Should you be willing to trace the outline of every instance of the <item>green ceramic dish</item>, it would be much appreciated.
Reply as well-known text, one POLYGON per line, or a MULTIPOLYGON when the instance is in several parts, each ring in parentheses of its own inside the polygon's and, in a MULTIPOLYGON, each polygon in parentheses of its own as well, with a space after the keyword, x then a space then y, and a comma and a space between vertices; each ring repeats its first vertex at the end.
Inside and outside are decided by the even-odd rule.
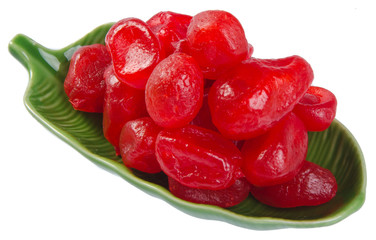
MULTIPOLYGON (((101 124, 102 118, 100 114, 92 114, 75 111, 71 106, 64 92, 63 84, 72 54, 79 47, 85 45, 104 42, 104 38, 111 24, 106 24, 97 28, 76 42, 60 50, 52 50, 42 46, 24 35, 16 35, 9 44, 9 50, 14 57, 20 61, 29 72, 30 80, 24 96, 24 101, 27 109, 40 123, 91 161, 106 170, 118 175, 141 190, 156 197, 160 198, 184 212, 200 218, 218 220, 250 229, 272 229, 292 227, 303 228, 325 226, 339 222, 359 209, 365 201, 366 179, 366 171, 365 164, 361 150, 357 142, 348 130, 339 122, 335 120, 330 128, 322 133, 309 133, 309 147, 307 159, 331 170, 338 181, 338 191, 336 197, 329 202, 320 206, 312 207, 302 207, 291 209, 279 209, 266 206, 258 202, 250 196, 243 202, 237 206, 226 209, 212 206, 190 203, 177 198, 168 191, 166 177, 162 174, 150 175, 128 169, 121 162, 120 158, 116 156, 113 148, 103 136, 101 124)), ((143 214, 154 214, 152 213, 139 213, 143 214)))

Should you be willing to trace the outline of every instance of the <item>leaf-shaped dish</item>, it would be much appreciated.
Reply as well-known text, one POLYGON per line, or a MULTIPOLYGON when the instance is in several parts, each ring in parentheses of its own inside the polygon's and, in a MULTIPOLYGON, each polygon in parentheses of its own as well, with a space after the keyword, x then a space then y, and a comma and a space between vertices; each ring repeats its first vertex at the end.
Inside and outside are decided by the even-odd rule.
POLYGON ((104 43, 104 38, 112 23, 98 27, 78 41, 60 50, 52 50, 42 46, 24 35, 16 35, 9 44, 9 50, 13 56, 21 62, 28 71, 30 80, 23 99, 28 110, 40 123, 91 161, 106 170, 118 175, 133 185, 147 193, 162 199, 182 211, 197 217, 224 221, 239 226, 251 229, 273 229, 290 227, 303 228, 325 226, 336 223, 358 210, 363 204, 365 200, 366 178, 366 171, 364 159, 360 148, 357 142, 350 132, 336 119, 330 128, 323 132, 309 134, 309 147, 307 159, 331 170, 338 181, 338 191, 336 197, 326 204, 314 207, 302 207, 291 209, 280 209, 269 207, 258 202, 250 196, 239 205, 226 209, 207 205, 190 203, 175 197, 168 191, 166 175, 162 174, 145 174, 125 167, 115 153, 113 148, 102 135, 102 116, 98 114, 80 112, 73 109, 68 100, 63 88, 63 83, 68 69, 71 56, 78 47, 95 43, 104 43))

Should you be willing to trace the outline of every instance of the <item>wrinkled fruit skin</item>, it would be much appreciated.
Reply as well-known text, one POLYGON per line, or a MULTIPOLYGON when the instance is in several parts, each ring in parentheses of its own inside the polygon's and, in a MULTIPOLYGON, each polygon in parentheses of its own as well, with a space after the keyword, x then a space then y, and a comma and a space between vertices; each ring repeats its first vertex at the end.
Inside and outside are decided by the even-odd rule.
POLYGON ((188 124, 197 114, 202 104, 203 98, 203 90, 204 82, 202 74, 199 67, 192 57, 183 53, 176 53, 171 55, 159 63, 151 74, 146 86, 145 93, 145 98, 147 110, 151 118, 160 126, 168 128, 172 128, 181 127, 188 124))
POLYGON ((296 114, 304 123, 308 131, 323 131, 327 129, 330 125, 334 119, 336 114, 337 101, 334 94, 328 90, 321 87, 311 86, 300 100, 293 110, 296 114))
POLYGON ((74 109, 81 111, 103 113, 103 103, 105 88, 105 84, 103 74, 107 66, 111 64, 111 58, 109 53, 107 52, 106 47, 100 44, 92 44, 94 45, 83 46, 76 50, 72 57, 67 75, 64 82, 64 89, 74 109))
POLYGON ((212 190, 191 188, 183 185, 178 182, 172 178, 168 178, 169 186, 171 193, 180 198, 184 200, 196 203, 205 204, 209 204, 214 205, 225 208, 231 207, 236 205, 240 203, 248 197, 250 189, 250 185, 245 178, 241 178, 236 180, 234 184, 229 187, 225 189, 219 190, 212 190))
POLYGON ((156 144, 156 156, 161 168, 168 176, 173 178, 180 183, 188 187, 215 190, 224 189, 229 187, 234 184, 235 180, 243 176, 240 169, 240 165, 242 157, 240 152, 232 142, 224 138, 219 134, 213 131, 202 128, 192 125, 188 125, 178 129, 166 129, 161 131, 157 137, 156 144))
POLYGON ((159 39, 165 52, 166 57, 176 51, 176 45, 181 39, 185 39, 188 26, 192 18, 191 16, 172 12, 170 11, 166 11, 164 12, 160 12, 153 16, 146 22, 150 28, 155 34, 159 39))
POLYGON ((308 161, 305 161, 303 166, 297 175, 290 181, 280 185, 276 185, 268 187, 259 187, 251 186, 251 194, 259 201, 270 206, 281 208, 289 208, 303 206, 316 206, 330 201, 335 195, 337 191, 337 185, 336 180, 332 173, 328 170, 308 161))
POLYGON ((127 122, 122 129, 120 136, 119 144, 120 148, 120 153, 122 157, 123 163, 128 167, 132 168, 148 173, 157 173, 161 171, 159 164, 156 159, 155 154, 155 144, 156 138, 161 128, 154 123, 150 117, 146 117, 133 120, 127 122))
POLYGON ((244 145, 242 147, 243 160, 242 169, 248 181, 254 185, 259 186, 269 186, 283 183, 292 179, 299 171, 305 161, 308 147, 308 134, 302 121, 292 113, 290 113, 266 133, 262 135, 245 141, 244 145))
POLYGON ((204 77, 210 79, 216 79, 225 71, 246 58, 248 51, 248 43, 243 29, 239 21, 234 16, 227 12, 218 10, 210 10, 199 13, 193 17, 187 31, 187 39, 190 55, 194 57, 199 64, 204 74, 204 77))
POLYGON ((213 123, 225 137, 236 140, 248 139, 263 134, 280 120, 284 116, 291 111, 310 86, 313 80, 313 72, 309 64, 302 58, 298 56, 292 56, 287 58, 277 59, 258 59, 252 58, 243 62, 214 83, 209 93, 209 104, 213 123))
POLYGON ((135 18, 126 18, 115 23, 108 32, 105 39, 106 46, 111 55, 115 74, 119 80, 134 88, 140 89, 144 89, 147 81, 151 73, 160 60, 164 58, 164 53, 160 45, 158 37, 152 32, 146 23, 139 19, 135 18))
POLYGON ((122 128, 127 121, 147 116, 146 108, 144 98, 145 96, 144 91, 133 88, 118 80, 113 71, 112 66, 111 66, 106 69, 104 76, 106 84, 106 88, 104 101, 103 120, 103 130, 105 138, 114 146, 117 154, 120 155, 119 146, 119 139, 122 128))

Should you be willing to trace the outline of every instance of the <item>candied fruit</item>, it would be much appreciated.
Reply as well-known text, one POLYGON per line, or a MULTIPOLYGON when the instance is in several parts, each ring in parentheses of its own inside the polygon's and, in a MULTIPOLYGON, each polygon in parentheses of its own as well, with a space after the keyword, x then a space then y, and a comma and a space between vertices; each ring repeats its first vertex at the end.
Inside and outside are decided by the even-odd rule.
POLYGON ((112 65, 106 69, 104 76, 106 84, 106 88, 104 101, 103 122, 103 131, 106 138, 114 147, 118 155, 120 154, 119 147, 119 139, 122 128, 127 121, 147 116, 147 115, 144 97, 145 96, 144 91, 133 88, 118 80, 113 71, 112 65))
POLYGON ((159 40, 156 35, 152 32, 147 24, 141 20, 136 18, 127 18, 119 21, 113 25, 106 35, 105 42, 108 49, 111 55, 115 75, 117 76, 119 80, 134 88, 140 89, 144 89, 147 81, 151 73, 160 60, 164 58, 164 53, 160 45, 159 40))
POLYGON ((229 72, 225 76, 214 83, 209 93, 209 104, 213 123, 223 135, 231 139, 237 140, 241 140, 255 137, 264 133, 279 121, 284 116, 290 112, 307 90, 313 80, 313 72, 308 62, 298 56, 290 56, 290 57, 279 59, 258 59, 252 58, 244 61, 229 72))
POLYGON ((231 207, 236 205, 242 202, 248 197, 250 189, 250 185, 246 179, 244 178, 237 179, 230 187, 224 189, 218 190, 213 190, 192 188, 181 184, 177 181, 169 177, 168 180, 171 193, 180 198, 191 202, 203 204, 209 204, 214 205, 225 208, 231 207))
POLYGON ((193 125, 188 125, 184 127, 175 129, 164 129, 158 134, 156 142, 156 156, 161 168, 168 176, 173 178, 180 183, 186 186, 195 188, 217 190, 226 188, 234 184, 235 180, 244 176, 241 172, 240 167, 242 157, 240 152, 236 146, 229 140, 221 136, 219 133, 193 125))
POLYGON ((177 43, 181 40, 186 38, 186 34, 188 26, 192 18, 191 16, 177 13, 169 11, 161 12, 156 14, 152 17, 146 22, 159 39, 165 52, 166 57, 174 52, 175 52, 177 43))
POLYGON ((315 86, 311 86, 300 100, 293 110, 296 114, 304 123, 308 131, 323 131, 327 129, 330 125, 334 119, 336 114, 337 101, 335 95, 327 89, 320 87, 315 86))
POLYGON ((263 187, 251 186, 251 194, 259 201, 270 206, 281 208, 289 208, 303 206, 316 206, 330 201, 335 195, 337 191, 337 183, 335 177, 329 170, 309 161, 304 161, 304 164, 299 172, 291 181, 278 185, 263 187))
POLYGON ((289 181, 295 176, 302 166, 307 154, 308 144, 308 134, 302 121, 292 113, 290 113, 280 121, 266 133, 260 136, 246 140, 241 150, 242 150, 243 158, 242 169, 249 182, 257 186, 267 186, 279 184, 289 181))
POLYGON ((129 167, 148 173, 157 173, 161 171, 159 164, 156 159, 155 154, 155 144, 156 138, 161 128, 154 123, 150 117, 138 118, 140 119, 131 120, 126 123, 122 129, 120 136, 119 144, 120 152, 124 164, 129 167))
POLYGON ((103 106, 105 87, 105 82, 103 76, 105 70, 111 63, 111 58, 104 45, 98 44, 91 45, 83 46, 76 50, 72 56, 68 72, 64 82, 64 89, 74 109, 81 111, 103 113, 103 106))
POLYGON ((145 91, 145 98, 147 110, 151 118, 159 125, 163 127, 172 128, 181 127, 187 124, 195 118, 201 107, 203 99, 204 83, 202 74, 195 60, 189 55, 182 53, 174 53, 162 61, 156 66, 147 83, 145 91))
POLYGON ((223 72, 239 63, 247 57, 248 51, 248 43, 243 28, 238 19, 228 12, 220 10, 210 10, 201 12, 193 16, 193 17, 187 31, 187 41, 189 49, 189 53, 195 58, 202 70, 205 78, 212 79, 217 79, 223 72))

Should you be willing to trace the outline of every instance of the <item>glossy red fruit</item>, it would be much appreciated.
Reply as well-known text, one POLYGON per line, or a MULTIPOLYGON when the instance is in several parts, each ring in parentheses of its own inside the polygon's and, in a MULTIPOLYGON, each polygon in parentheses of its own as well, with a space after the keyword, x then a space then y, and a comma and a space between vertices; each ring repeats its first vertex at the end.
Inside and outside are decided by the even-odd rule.
POLYGON ((64 89, 74 109, 87 112, 96 112, 100 113, 103 112, 103 103, 105 88, 105 84, 103 74, 107 66, 111 64, 111 58, 109 53, 107 52, 106 47, 100 44, 92 44, 94 45, 82 46, 72 56, 68 72, 64 82, 64 89))
POLYGON ((108 32, 105 39, 106 45, 111 55, 115 74, 119 80, 134 88, 140 89, 144 89, 147 81, 154 68, 164 56, 164 52, 161 48, 158 37, 152 32, 146 23, 139 19, 135 18, 126 18, 115 23, 108 32))
POLYGON ((250 185, 245 178, 241 178, 236 180, 234 184, 227 188, 220 190, 213 190, 192 188, 185 186, 181 184, 177 181, 172 178, 168 178, 169 186, 171 193, 180 198, 184 200, 196 203, 205 204, 215 205, 221 207, 226 208, 237 205, 243 201, 248 197, 250 189, 250 185))
POLYGON ((159 63, 154 70, 151 75, 146 86, 145 93, 145 97, 147 110, 151 118, 159 125, 163 127, 172 128, 181 127, 189 123, 197 114, 202 104, 203 96, 203 90, 204 80, 200 69, 194 59, 190 56, 183 53, 176 53, 171 55, 159 63))
POLYGON ((337 189, 337 183, 335 178, 329 170, 311 162, 305 161, 303 166, 297 175, 290 181, 283 184, 266 187, 259 187, 251 186, 251 193, 256 199, 263 203, 274 207, 283 208, 289 208, 303 206, 316 206, 328 202, 336 195, 337 189))
POLYGON ((252 58, 244 61, 228 73, 222 78, 214 83, 209 94, 209 102, 213 123, 223 135, 229 138, 238 140, 251 138, 263 134, 280 120, 284 116, 291 111, 300 99, 305 93, 313 80, 313 72, 309 64, 302 58, 298 56, 292 56, 281 59, 260 59, 252 58))
POLYGON ((293 110, 296 114, 304 123, 308 131, 322 131, 328 128, 334 119, 336 114, 337 101, 335 95, 327 89, 321 87, 311 86, 300 100, 293 110))
POLYGON ((210 10, 199 13, 193 17, 187 31, 187 40, 190 54, 196 59, 204 73, 204 77, 210 79, 217 79, 223 72, 239 63, 246 58, 248 51, 248 43, 243 29, 239 21, 231 14, 227 12, 219 10, 210 10))
POLYGON ((155 141, 158 134, 161 129, 160 127, 156 125, 150 117, 146 117, 144 118, 140 118, 133 120, 127 122, 122 129, 120 136, 120 141, 119 145, 120 149, 120 153, 122 157, 123 163, 128 167, 136 169, 143 172, 150 173, 157 173, 161 171, 159 164, 156 159, 155 154, 155 141))
POLYGON ((103 131, 106 138, 115 148, 117 154, 120 155, 119 146, 119 139, 121 131, 125 123, 131 120, 146 116, 147 116, 146 108, 144 98, 144 91, 133 88, 118 80, 113 71, 112 66, 111 66, 105 71, 104 75, 106 83, 106 89, 104 101, 103 122, 103 131))
POLYGON ((306 157, 308 146, 308 134, 302 121, 291 112, 276 125, 263 135, 248 140, 247 139, 242 147, 243 160, 242 165, 242 169, 248 181, 254 185, 259 186, 267 186, 279 184, 289 181, 297 174, 300 168, 301 168, 306 157))
POLYGON ((191 16, 177 13, 169 11, 163 11, 165 12, 160 12, 155 15, 146 22, 150 28, 156 35, 159 39, 162 44, 165 51, 166 57, 176 51, 176 45, 181 39, 185 39, 188 26, 192 18, 191 16))
POLYGON ((235 180, 244 176, 241 172, 240 165, 242 157, 240 152, 234 144, 220 135, 219 133, 192 125, 188 125, 182 128, 162 130, 159 134, 156 141, 156 156, 161 168, 168 176, 173 178, 180 183, 186 186, 195 188, 217 190, 227 188, 234 184, 235 180))

